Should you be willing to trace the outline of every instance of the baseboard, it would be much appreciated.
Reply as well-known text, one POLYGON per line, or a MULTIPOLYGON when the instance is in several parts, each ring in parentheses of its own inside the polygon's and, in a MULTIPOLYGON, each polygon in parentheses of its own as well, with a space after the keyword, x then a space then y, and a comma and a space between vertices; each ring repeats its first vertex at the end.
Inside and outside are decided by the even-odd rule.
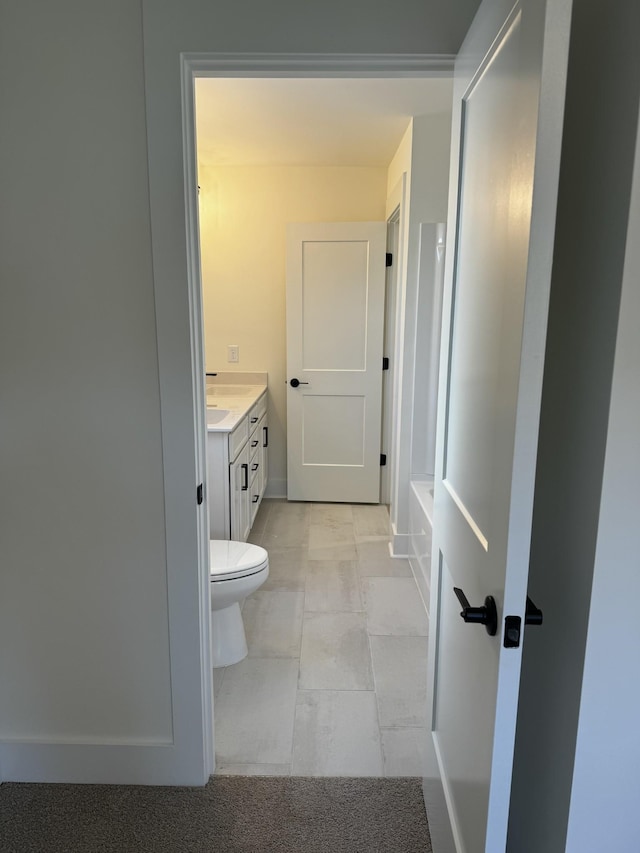
POLYGON ((265 498, 280 499, 287 497, 287 482, 286 478, 280 479, 269 478, 267 484, 264 495, 265 498))
POLYGON ((427 813, 433 853, 456 853, 456 847, 452 831, 443 787, 440 779, 424 777, 423 782, 423 797, 427 813))
POLYGON ((390 550, 391 556, 395 557, 408 558, 410 546, 410 535, 407 533, 398 533, 395 525, 392 521, 392 531, 390 543, 390 550))
POLYGON ((205 785, 209 775, 201 764, 183 750, 184 756, 176 755, 176 748, 174 744, 145 745, 141 744, 54 743, 19 741, 5 742, 0 745, 0 761, 3 773, 3 781, 40 783, 157 785, 200 786, 205 785))

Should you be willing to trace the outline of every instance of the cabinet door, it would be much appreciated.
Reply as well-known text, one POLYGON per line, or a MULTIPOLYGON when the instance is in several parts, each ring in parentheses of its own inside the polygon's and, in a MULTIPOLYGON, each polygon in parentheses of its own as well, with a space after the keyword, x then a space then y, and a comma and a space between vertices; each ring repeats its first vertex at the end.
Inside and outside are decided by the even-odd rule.
POLYGON ((236 459, 229 467, 230 472, 231 510, 231 540, 246 541, 249 533, 250 522, 249 485, 250 478, 249 465, 249 448, 246 444, 236 459))
POLYGON ((261 494, 263 495, 267 487, 268 469, 268 443, 269 437, 267 416, 265 413, 260 424, 261 450, 261 464, 262 486, 261 494))

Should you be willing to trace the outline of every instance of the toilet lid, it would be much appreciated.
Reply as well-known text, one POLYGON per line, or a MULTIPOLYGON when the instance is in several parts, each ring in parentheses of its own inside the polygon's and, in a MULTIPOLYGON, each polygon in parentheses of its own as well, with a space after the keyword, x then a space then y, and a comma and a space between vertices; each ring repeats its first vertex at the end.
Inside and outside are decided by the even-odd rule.
POLYGON ((259 546, 249 543, 226 540, 210 540, 210 571, 212 579, 235 578, 255 573, 268 565, 268 552, 259 546))

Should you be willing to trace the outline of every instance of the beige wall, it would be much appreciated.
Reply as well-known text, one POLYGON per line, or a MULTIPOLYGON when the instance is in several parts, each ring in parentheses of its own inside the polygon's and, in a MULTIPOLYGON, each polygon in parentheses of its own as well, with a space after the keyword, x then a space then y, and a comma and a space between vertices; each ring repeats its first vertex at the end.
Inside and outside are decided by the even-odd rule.
MULTIPOLYGON (((411 157, 413 133, 413 119, 412 119, 387 169, 387 197, 390 198, 393 194, 404 172, 410 174, 411 164, 411 157)), ((394 210, 387 210, 387 217, 392 214, 394 210)))
POLYGON ((316 222, 385 220, 387 168, 336 167, 232 167, 200 167, 200 220, 206 363, 207 370, 268 371, 269 378, 270 461, 269 494, 282 496, 286 491, 286 405, 285 252, 286 224, 292 222, 316 222), (227 344, 237 344, 240 348, 240 361, 236 366, 227 362, 227 344))

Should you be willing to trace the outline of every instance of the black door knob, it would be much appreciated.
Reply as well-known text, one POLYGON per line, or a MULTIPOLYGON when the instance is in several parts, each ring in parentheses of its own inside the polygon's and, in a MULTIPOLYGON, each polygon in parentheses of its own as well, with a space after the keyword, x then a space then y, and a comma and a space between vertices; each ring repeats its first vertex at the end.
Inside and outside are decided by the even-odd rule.
POLYGON ((290 384, 293 388, 297 388, 300 385, 307 385, 310 383, 306 382, 302 382, 296 378, 294 378, 290 380, 290 384))
POLYGON ((493 596, 486 596, 484 606, 472 608, 462 589, 454 587, 454 591, 463 609, 460 614, 465 623, 480 624, 485 626, 487 632, 490 636, 494 636, 497 631, 497 608, 493 596))

